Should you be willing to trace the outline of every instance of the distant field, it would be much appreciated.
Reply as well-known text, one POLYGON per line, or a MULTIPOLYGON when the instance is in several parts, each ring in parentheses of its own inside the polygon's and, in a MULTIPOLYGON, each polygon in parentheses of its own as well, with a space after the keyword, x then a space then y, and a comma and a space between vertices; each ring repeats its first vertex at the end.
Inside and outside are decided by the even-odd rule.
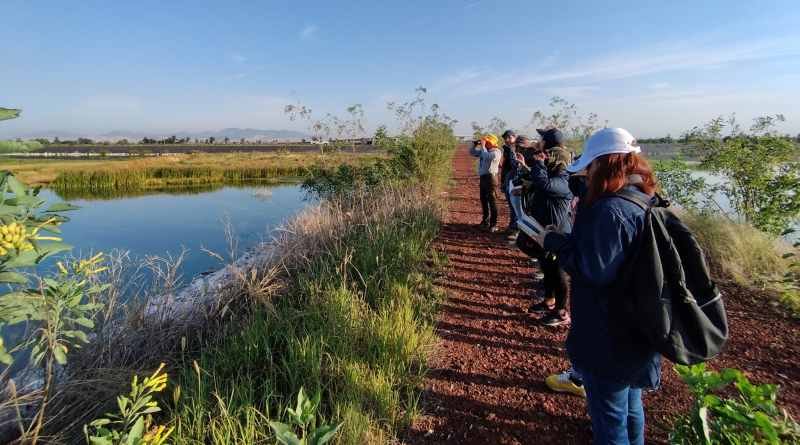
MULTIPOLYGON (((10 170, 26 183, 33 185, 48 185, 54 183, 61 174, 62 179, 80 176, 86 178, 93 174, 118 174, 124 172, 158 171, 167 180, 170 172, 183 177, 190 170, 194 172, 191 176, 206 175, 216 176, 224 172, 228 177, 234 171, 251 172, 262 170, 262 174, 279 175, 283 172, 299 172, 316 164, 331 165, 365 163, 386 156, 384 152, 373 150, 364 150, 354 153, 345 150, 322 155, 317 151, 282 151, 274 150, 270 152, 229 152, 225 151, 210 153, 201 152, 139 157, 110 158, 18 158, 0 157, 0 170, 10 170)), ((153 180, 151 186, 164 186, 159 181, 153 180)))
MULTIPOLYGON (((142 145, 136 144, 126 145, 108 144, 79 145, 63 144, 51 144, 33 151, 33 153, 62 153, 66 154, 75 153, 123 153, 146 154, 169 153, 193 153, 197 152, 210 153, 252 152, 265 153, 286 151, 299 153, 314 152, 320 152, 320 145, 308 143, 274 143, 270 144, 152 144, 142 145)), ((375 147, 371 145, 357 144, 355 148, 357 152, 365 152, 374 151, 375 147)), ((351 151, 351 145, 340 145, 341 150, 351 151)), ((323 145, 325 151, 333 148, 329 145, 323 145)))

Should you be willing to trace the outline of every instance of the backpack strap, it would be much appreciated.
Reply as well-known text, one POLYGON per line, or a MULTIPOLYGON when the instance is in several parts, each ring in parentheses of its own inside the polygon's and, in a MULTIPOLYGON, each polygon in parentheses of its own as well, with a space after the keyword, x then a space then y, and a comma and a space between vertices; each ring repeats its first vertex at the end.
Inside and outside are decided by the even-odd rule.
POLYGON ((608 196, 615 196, 635 204, 646 211, 653 207, 669 207, 671 204, 669 200, 663 198, 657 193, 654 194, 655 202, 651 199, 646 200, 641 197, 641 194, 623 188, 617 192, 608 196))

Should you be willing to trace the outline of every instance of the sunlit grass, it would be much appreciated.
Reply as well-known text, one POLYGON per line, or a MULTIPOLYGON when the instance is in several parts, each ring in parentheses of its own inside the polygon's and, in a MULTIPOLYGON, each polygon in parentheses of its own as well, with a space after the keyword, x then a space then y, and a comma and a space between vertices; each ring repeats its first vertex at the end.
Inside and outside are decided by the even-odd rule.
POLYGON ((382 152, 362 153, 333 152, 328 154, 279 152, 275 153, 211 153, 177 154, 131 158, 55 159, 36 159, 0 158, 0 169, 13 171, 23 182, 33 185, 44 185, 59 183, 62 187, 79 188, 94 178, 103 183, 138 184, 137 187, 151 187, 215 183, 233 178, 252 177, 256 179, 272 178, 276 175, 295 175, 314 165, 359 164, 386 156, 382 152))

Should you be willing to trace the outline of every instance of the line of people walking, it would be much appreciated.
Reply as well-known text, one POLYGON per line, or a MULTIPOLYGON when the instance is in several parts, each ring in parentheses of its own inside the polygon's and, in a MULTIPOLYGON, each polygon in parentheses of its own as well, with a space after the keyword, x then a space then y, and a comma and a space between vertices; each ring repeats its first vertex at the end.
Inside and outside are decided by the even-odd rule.
POLYGON ((655 350, 626 350, 621 348, 608 315, 615 295, 612 284, 634 248, 635 240, 645 224, 645 209, 617 196, 621 192, 632 193, 645 202, 654 200, 656 185, 655 175, 632 135, 622 128, 607 128, 597 131, 586 142, 581 155, 577 157, 566 147, 564 135, 558 128, 537 130, 538 140, 534 141, 511 130, 502 133, 502 142, 494 135, 486 135, 473 143, 471 154, 479 158, 480 194, 482 213, 480 228, 492 233, 498 232, 497 193, 499 187, 509 207, 510 222, 505 231, 508 239, 535 261, 542 273, 543 294, 534 292, 528 312, 543 315, 537 322, 547 326, 570 326, 566 346, 572 369, 548 376, 546 383, 551 389, 586 397, 595 444, 644 444, 644 413, 642 403, 642 389, 658 387, 660 379, 660 356, 655 350), (537 233, 521 232, 518 223, 521 217, 531 217, 546 229, 537 233))

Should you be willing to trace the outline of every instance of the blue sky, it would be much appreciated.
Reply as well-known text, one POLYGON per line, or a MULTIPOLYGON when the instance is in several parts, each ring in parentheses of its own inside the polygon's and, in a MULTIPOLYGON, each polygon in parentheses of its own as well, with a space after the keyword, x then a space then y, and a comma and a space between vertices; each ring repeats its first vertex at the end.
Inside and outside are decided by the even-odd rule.
POLYGON ((781 129, 795 134, 800 128, 800 1, 572 1, 499 1, 299 2, 174 0, 125 2, 109 1, 3 0, 0 4, 0 105, 24 108, 23 118, 0 124, 0 138, 53 130, 93 135, 115 130, 162 132, 240 127, 304 129, 301 123, 288 121, 282 110, 285 104, 300 101, 311 106, 317 114, 342 112, 347 105, 363 103, 369 129, 392 120, 385 102, 409 98, 417 85, 429 88, 428 101, 439 103, 445 112, 459 120, 458 133, 469 133, 469 123, 499 116, 516 128, 524 128, 534 110, 546 108, 550 96, 559 95, 577 104, 582 111, 596 112, 611 125, 625 127, 641 137, 678 133, 717 115, 736 112, 742 122, 764 113, 784 113, 788 121, 781 129))

